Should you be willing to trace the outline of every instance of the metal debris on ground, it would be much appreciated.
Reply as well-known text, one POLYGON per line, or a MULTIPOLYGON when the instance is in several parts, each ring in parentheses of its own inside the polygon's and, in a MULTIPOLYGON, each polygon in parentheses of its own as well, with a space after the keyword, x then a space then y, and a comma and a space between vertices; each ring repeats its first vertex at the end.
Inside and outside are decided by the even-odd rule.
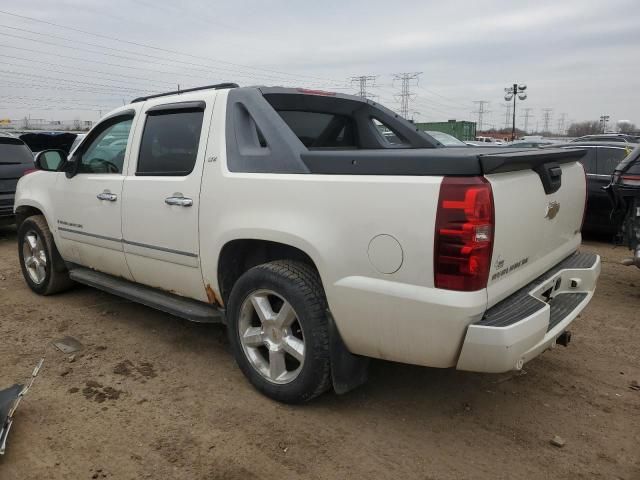
POLYGON ((63 353, 68 354, 82 350, 83 346, 78 340, 70 336, 66 336, 62 338, 54 341, 53 345, 57 348, 63 353))
POLYGON ((29 384, 25 387, 21 384, 16 384, 6 389, 0 391, 0 456, 5 453, 7 438, 13 422, 13 416, 22 398, 29 390, 33 384, 44 362, 44 358, 42 358, 33 370, 29 384))

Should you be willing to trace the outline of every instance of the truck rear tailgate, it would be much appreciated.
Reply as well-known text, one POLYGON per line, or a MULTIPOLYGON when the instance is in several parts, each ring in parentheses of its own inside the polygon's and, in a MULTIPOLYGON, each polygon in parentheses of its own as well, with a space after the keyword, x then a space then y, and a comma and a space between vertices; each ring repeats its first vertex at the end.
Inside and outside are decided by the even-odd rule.
POLYGON ((539 151, 481 156, 481 163, 487 179, 491 184, 494 198, 495 218, 493 253, 487 288, 488 308, 494 305, 536 278, 575 251, 581 243, 581 227, 584 210, 586 190, 586 182, 583 166, 578 162, 585 152, 580 150, 551 150, 547 152, 539 151))

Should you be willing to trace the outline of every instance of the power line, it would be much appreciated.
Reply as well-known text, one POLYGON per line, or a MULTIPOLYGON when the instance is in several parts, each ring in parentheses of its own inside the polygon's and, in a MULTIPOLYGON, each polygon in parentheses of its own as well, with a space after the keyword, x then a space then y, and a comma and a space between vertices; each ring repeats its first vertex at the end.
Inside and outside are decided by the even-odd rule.
POLYGON ((352 84, 356 84, 359 88, 358 95, 363 98, 367 99, 373 97, 368 92, 368 86, 374 87, 377 76, 355 76, 351 78, 352 84))
POLYGON ((524 114, 520 116, 525 118, 524 119, 524 130, 526 134, 528 131, 529 118, 535 116, 530 112, 533 111, 533 108, 524 108, 524 114))
POLYGON ((558 121, 558 134, 563 135, 565 134, 565 127, 566 121, 568 114, 566 113, 561 113, 560 117, 558 121))
POLYGON ((550 133, 550 124, 552 116, 553 109, 551 108, 544 108, 542 109, 543 113, 543 120, 544 124, 543 131, 548 133, 549 131, 550 133))
POLYGON ((484 108, 491 102, 483 100, 472 101, 473 103, 478 105, 478 109, 472 113, 478 114, 477 131, 483 131, 483 119, 484 115, 490 113, 490 111, 484 108))
POLYGON ((204 60, 257 71, 269 72, 292 77, 320 80, 324 82, 328 81, 338 83, 345 83, 343 82, 324 78, 301 74, 296 74, 275 70, 258 67, 254 67, 221 60, 209 57, 200 56, 143 43, 123 39, 80 29, 28 16, 13 13, 0 9, 0 13, 11 16, 41 23, 87 35, 136 46, 139 47, 152 49, 158 51, 204 60))
POLYGON ((422 72, 407 72, 403 73, 394 74, 393 79, 401 81, 401 93, 395 96, 400 102, 400 115, 407 120, 409 116, 409 103, 411 99, 415 97, 415 94, 411 93, 411 82, 415 79, 416 84, 422 72))
MULTIPOLYGON (((267 79, 271 81, 276 80, 282 80, 282 77, 276 77, 272 75, 264 75, 258 76, 254 74, 250 74, 240 71, 211 66, 178 60, 142 53, 135 52, 82 42, 87 45, 91 45, 111 51, 122 52, 143 57, 142 59, 128 56, 88 49, 77 46, 71 46, 49 41, 35 39, 23 36, 0 32, 0 35, 25 40, 50 46, 57 47, 115 58, 137 62, 150 59, 164 60, 185 65, 189 65, 189 67, 180 67, 183 69, 210 74, 217 70, 220 72, 226 72, 225 75, 229 75, 248 78, 254 80, 267 79), (206 67, 204 68, 195 68, 197 67, 206 67)), ((158 62, 153 62, 154 65, 173 67, 170 63, 158 62)), ((65 38, 65 41, 75 41, 72 39, 65 38)))
POLYGON ((509 102, 502 105, 505 109, 505 117, 504 128, 507 129, 509 128, 511 121, 511 110, 512 104, 509 102))

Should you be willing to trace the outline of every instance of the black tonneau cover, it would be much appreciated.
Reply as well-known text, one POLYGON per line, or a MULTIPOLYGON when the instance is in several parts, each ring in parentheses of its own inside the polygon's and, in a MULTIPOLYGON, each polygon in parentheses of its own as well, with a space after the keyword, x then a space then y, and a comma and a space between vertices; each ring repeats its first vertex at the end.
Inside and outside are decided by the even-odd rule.
POLYGON ((485 147, 462 147, 456 148, 377 150, 311 151, 301 153, 301 158, 312 174, 386 175, 417 176, 438 175, 465 176, 483 175, 528 169, 535 169, 545 164, 552 163, 559 164, 577 161, 587 152, 579 149, 546 149, 505 151, 504 147, 489 148, 485 147))

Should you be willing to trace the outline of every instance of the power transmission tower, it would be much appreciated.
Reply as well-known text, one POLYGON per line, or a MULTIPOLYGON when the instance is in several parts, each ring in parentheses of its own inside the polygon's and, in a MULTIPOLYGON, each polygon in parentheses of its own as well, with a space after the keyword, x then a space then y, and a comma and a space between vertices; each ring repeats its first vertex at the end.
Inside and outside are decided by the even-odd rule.
POLYGON ((553 109, 551 108, 544 108, 543 111, 543 119, 544 125, 543 132, 547 132, 546 133, 550 132, 550 125, 553 109))
POLYGON ((472 102, 478 105, 478 110, 471 112, 478 115, 477 131, 483 131, 483 116, 491 112, 484 107, 489 105, 489 102, 484 100, 479 100, 472 102))
POLYGON ((511 123, 511 111, 512 105, 510 101, 509 103, 502 104, 505 108, 505 117, 504 128, 507 129, 510 127, 511 123))
POLYGON ((358 91, 358 95, 363 98, 367 99, 374 96, 368 93, 368 87, 371 86, 371 87, 375 86, 375 81, 378 76, 355 76, 351 78, 351 83, 357 85, 359 90, 358 91))
POLYGON ((566 113, 561 113, 560 117, 558 121, 558 134, 563 136, 565 132, 565 128, 566 120, 568 114, 566 113))
POLYGON ((521 115, 524 119, 524 129, 525 133, 528 133, 528 126, 530 117, 531 117, 535 116, 530 112, 533 111, 533 108, 526 108, 524 109, 524 113, 525 114, 521 115))
POLYGON ((400 102, 400 113, 403 118, 408 119, 410 109, 409 104, 410 100, 416 96, 411 93, 411 83, 415 80, 417 85, 419 76, 423 72, 407 72, 403 73, 393 74, 394 82, 397 80, 401 81, 401 93, 395 96, 400 102))

